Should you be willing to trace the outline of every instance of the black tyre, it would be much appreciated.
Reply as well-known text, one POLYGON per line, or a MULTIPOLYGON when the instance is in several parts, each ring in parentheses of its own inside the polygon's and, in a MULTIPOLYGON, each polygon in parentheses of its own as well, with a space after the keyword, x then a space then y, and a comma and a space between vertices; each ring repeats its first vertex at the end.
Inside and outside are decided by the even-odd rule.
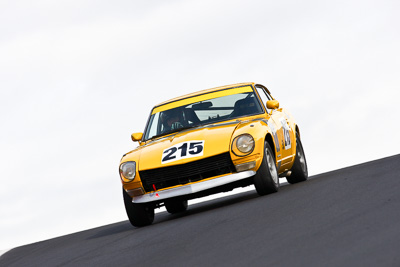
POLYGON ((288 183, 293 184, 308 180, 308 171, 307 164, 302 144, 298 135, 296 135, 296 155, 295 160, 293 166, 291 170, 291 175, 287 177, 286 178, 288 182, 288 183))
POLYGON ((140 204, 132 203, 132 198, 128 195, 124 189, 123 190, 123 195, 126 212, 128 217, 131 224, 136 227, 140 227, 152 224, 154 220, 154 208, 151 206, 147 204, 140 204))
POLYGON ((188 207, 188 202, 187 200, 173 199, 174 200, 169 200, 164 203, 167 211, 168 212, 172 214, 179 213, 186 211, 188 207))
POLYGON ((256 190, 259 195, 266 195, 272 193, 277 192, 279 188, 279 179, 274 155, 270 146, 266 141, 264 147, 264 154, 263 159, 261 165, 253 179, 254 179, 254 183, 256 190))

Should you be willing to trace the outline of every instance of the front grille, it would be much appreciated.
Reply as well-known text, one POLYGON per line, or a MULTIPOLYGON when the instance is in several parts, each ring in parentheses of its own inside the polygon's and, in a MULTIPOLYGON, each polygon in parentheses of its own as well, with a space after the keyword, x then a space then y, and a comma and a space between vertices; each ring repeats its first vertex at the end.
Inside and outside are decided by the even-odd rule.
POLYGON ((148 170, 140 171, 139 172, 143 186, 146 192, 153 191, 153 184, 157 190, 177 185, 181 185, 201 180, 215 176, 233 172, 234 170, 234 166, 231 160, 229 153, 222 154, 183 164, 171 166, 148 170))

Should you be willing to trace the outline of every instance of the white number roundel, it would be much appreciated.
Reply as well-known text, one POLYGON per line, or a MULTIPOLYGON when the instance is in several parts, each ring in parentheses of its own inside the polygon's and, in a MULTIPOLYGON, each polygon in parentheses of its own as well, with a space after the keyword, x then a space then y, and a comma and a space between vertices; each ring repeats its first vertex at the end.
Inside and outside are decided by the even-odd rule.
POLYGON ((204 147, 204 140, 200 140, 202 141, 194 141, 182 142, 164 150, 163 153, 161 162, 162 164, 178 160, 185 158, 201 156, 203 155, 204 147))

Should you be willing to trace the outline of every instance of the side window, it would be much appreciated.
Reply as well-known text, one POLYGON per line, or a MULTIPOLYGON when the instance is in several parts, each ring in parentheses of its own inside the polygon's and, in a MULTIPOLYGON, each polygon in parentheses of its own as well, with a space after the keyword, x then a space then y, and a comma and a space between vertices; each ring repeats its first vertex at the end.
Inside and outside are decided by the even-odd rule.
POLYGON ((263 105, 269 114, 270 110, 268 108, 267 110, 266 102, 269 100, 271 100, 270 96, 262 89, 264 88, 256 87, 258 93, 262 101, 262 103, 263 105))

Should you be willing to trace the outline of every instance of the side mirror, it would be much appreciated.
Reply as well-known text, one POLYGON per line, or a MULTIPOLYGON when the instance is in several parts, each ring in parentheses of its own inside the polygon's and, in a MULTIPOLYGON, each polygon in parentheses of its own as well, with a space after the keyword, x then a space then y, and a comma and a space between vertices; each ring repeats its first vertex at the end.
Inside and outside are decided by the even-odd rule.
POLYGON ((279 107, 279 101, 275 100, 268 100, 267 103, 267 108, 270 109, 278 109, 279 107))
POLYGON ((131 136, 132 141, 140 141, 142 139, 143 135, 143 133, 133 133, 131 136))

